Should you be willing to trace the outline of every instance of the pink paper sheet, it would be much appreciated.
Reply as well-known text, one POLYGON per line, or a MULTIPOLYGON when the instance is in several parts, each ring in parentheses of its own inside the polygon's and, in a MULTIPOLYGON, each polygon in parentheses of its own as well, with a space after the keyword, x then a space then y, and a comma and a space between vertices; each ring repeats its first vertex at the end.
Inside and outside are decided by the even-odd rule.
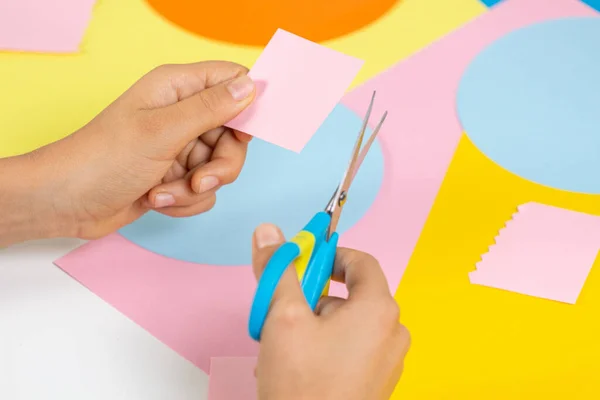
MULTIPOLYGON (((555 0, 550 4, 544 0, 507 0, 473 22, 390 69, 349 94, 342 102, 362 115, 365 111, 373 89, 377 89, 378 97, 373 116, 381 115, 385 108, 391 111, 380 135, 386 163, 384 181, 379 196, 361 221, 342 236, 340 245, 358 248, 374 254, 381 262, 392 290, 396 289, 414 248, 462 133, 454 111, 455 93, 462 72, 474 56, 492 41, 515 29, 531 23, 561 17, 595 15, 594 11, 577 0, 555 0)), ((61 268, 165 343, 207 372, 210 357, 251 356, 257 355, 257 347, 248 338, 246 325, 250 304, 256 284, 249 267, 217 267, 191 264, 158 256, 134 245, 117 233, 101 240, 87 244, 57 261, 61 268)), ((345 295, 345 287, 332 285, 332 294, 345 295)))
POLYGON ((62 269, 191 362, 208 372, 211 357, 245 357, 258 355, 258 347, 247 333, 248 315, 256 284, 251 267, 221 266, 200 265, 171 259, 152 253, 130 242, 117 233, 87 244, 75 250, 56 262, 62 269))
POLYGON ((209 384, 208 400, 257 400, 257 386, 254 371, 257 364, 257 358, 253 357, 247 358, 213 358, 211 361, 209 384))
POLYGON ((337 104, 363 65, 363 61, 343 54, 312 42, 283 30, 278 29, 248 74, 257 82, 257 97, 252 105, 226 125, 290 150, 300 152, 337 104))
POLYGON ((0 0, 0 51, 5 50, 30 52, 69 53, 79 51, 79 46, 92 15, 92 10, 96 0, 0 0))
POLYGON ((600 217, 536 203, 528 203, 519 207, 512 224, 501 230, 498 241, 477 266, 477 270, 469 274, 471 283, 520 293, 552 300, 575 304, 600 248, 600 217))

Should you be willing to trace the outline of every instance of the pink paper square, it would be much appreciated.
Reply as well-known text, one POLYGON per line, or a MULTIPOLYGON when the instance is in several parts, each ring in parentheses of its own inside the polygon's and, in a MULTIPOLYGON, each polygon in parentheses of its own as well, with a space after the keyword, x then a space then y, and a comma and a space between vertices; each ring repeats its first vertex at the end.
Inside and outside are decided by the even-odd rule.
POLYGON ((290 150, 300 152, 337 104, 361 68, 364 61, 346 55, 309 41, 279 28, 250 71, 249 75, 257 84, 257 96, 251 106, 226 125, 290 150))
POLYGON ((257 400, 257 386, 254 371, 257 364, 257 358, 249 357, 245 358, 212 358, 211 361, 208 400, 257 400))
POLYGON ((471 283, 515 292, 537 297, 575 304, 600 248, 600 217, 560 208, 536 203, 529 203, 519 208, 518 216, 510 226, 502 231, 501 236, 502 242, 490 247, 490 251, 484 256, 476 271, 470 273, 471 283))
POLYGON ((0 50, 61 53, 77 52, 92 14, 92 10, 96 0, 0 0, 0 50))

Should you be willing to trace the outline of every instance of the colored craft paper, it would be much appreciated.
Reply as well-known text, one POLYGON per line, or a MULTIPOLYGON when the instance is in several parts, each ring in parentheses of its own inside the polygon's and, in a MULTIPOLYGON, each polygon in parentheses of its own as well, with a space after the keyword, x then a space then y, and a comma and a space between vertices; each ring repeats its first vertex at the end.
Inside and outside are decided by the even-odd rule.
MULTIPOLYGON (((266 221, 276 222, 287 237, 292 237, 320 210, 324 208, 338 184, 346 168, 363 120, 343 105, 338 105, 328 117, 313 138, 299 155, 290 155, 289 151, 278 146, 256 139, 250 143, 244 168, 234 184, 224 187, 219 191, 217 204, 209 212, 188 218, 172 218, 156 212, 150 212, 132 224, 119 231, 123 236, 147 250, 175 259, 211 265, 248 265, 251 261, 251 237, 256 226, 266 221)), ((375 141, 357 175, 337 229, 341 235, 359 221, 371 207, 382 185, 384 170, 383 154, 379 142, 375 141)))
POLYGON ((377 90, 377 99, 373 111, 374 115, 380 115, 387 109, 389 114, 379 136, 382 147, 391 153, 385 164, 386 177, 380 195, 367 216, 343 237, 343 245, 362 249, 376 255, 382 264, 389 267, 387 276, 394 290, 408 263, 462 134, 463 130, 455 111, 456 92, 460 78, 473 58, 491 43, 512 31, 531 24, 564 16, 581 15, 581 6, 577 2, 560 0, 549 7, 545 0, 506 0, 479 18, 405 61, 398 64, 354 90, 343 99, 343 103, 359 114, 368 104, 370 91, 377 90), (362 232, 382 232, 369 236, 370 240, 364 240, 362 232))
POLYGON ((257 400, 257 386, 254 372, 257 364, 257 358, 253 357, 245 358, 215 358, 211 359, 208 400, 257 400))
MULTIPOLYGON (((0 124, 3 132, 0 136, 0 157, 18 155, 57 140, 85 124, 131 85, 142 74, 163 63, 184 63, 202 60, 230 60, 250 67, 260 55, 262 48, 244 47, 199 38, 167 23, 143 0, 102 0, 93 11, 93 17, 85 35, 84 50, 75 57, 56 58, 50 57, 31 57, 27 54, 0 52, 0 85, 3 94, 0 98, 0 124), (36 110, 36 118, 30 118, 31 110, 36 110)), ((454 0, 450 2, 435 0, 420 0, 407 6, 391 8, 386 15, 354 34, 329 41, 327 45, 369 61, 362 68, 352 85, 358 85, 400 60, 405 58, 486 11, 485 7, 474 0, 454 0), (384 43, 391 37, 403 37, 394 43, 394 52, 387 51, 384 46, 373 46, 373 43, 384 43)), ((173 1, 183 7, 190 1, 173 1)), ((232 11, 248 15, 247 11, 237 9, 232 11)), ((252 8, 261 3, 248 3, 252 8)), ((258 0, 267 4, 273 0, 258 0)), ((315 21, 303 21, 309 25, 315 21)))
POLYGON ((95 0, 0 0, 0 51, 4 50, 34 52, 65 53, 77 52, 90 19, 95 0))
POLYGON ((211 357, 237 357, 256 356, 258 348, 247 332, 248 315, 256 284, 251 267, 226 267, 202 265, 170 259, 150 252, 133 244, 117 233, 82 246, 57 261, 56 264, 69 274, 191 362, 208 373, 211 357))
POLYGON ((490 247, 489 253, 477 265, 477 270, 469 274, 472 283, 562 302, 574 304, 576 301, 600 249, 600 217, 537 203, 528 203, 518 208, 518 212, 513 218, 513 223, 501 230, 496 244, 490 247))
MULTIPOLYGON (((545 0, 507 0, 473 22, 395 66, 343 98, 343 103, 360 115, 364 114, 374 88, 378 91, 373 116, 379 117, 387 108, 390 112, 379 137, 385 161, 384 178, 378 197, 364 217, 341 236, 341 245, 360 249, 374 254, 381 263, 393 291, 397 288, 463 131, 454 112, 455 94, 462 73, 472 59, 490 43, 511 31, 535 22, 571 15, 586 15, 579 1, 557 0, 556 7, 545 7, 545 0)), ((88 244, 57 261, 57 265, 185 357, 207 371, 210 357, 255 356, 257 349, 247 336, 247 318, 255 283, 249 267, 219 267, 188 263, 156 255, 131 243, 120 235, 116 234, 88 244)), ((344 287, 332 284, 332 294, 344 295, 344 287)))
POLYGON ((600 169, 600 136, 598 132, 600 117, 597 107, 600 102, 600 19, 596 16, 559 19, 529 26, 506 35, 481 52, 469 66, 461 80, 457 98, 457 110, 464 129, 474 144, 491 159, 508 170, 526 179, 559 189, 588 193, 600 193, 600 180, 597 173, 600 169))
POLYGON ((279 28, 248 74, 257 84, 257 97, 251 105, 233 120, 229 122, 228 126, 293 151, 300 152, 333 109, 362 67, 363 61, 332 50, 280 29, 279 28))

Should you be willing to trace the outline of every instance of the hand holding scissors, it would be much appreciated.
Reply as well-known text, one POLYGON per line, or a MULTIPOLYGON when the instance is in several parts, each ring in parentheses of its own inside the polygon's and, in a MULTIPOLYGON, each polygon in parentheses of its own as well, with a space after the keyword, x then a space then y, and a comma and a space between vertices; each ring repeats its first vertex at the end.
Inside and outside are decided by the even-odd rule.
POLYGON ((283 274, 290 264, 294 263, 301 285, 302 291, 311 309, 314 310, 319 300, 323 295, 327 295, 334 264, 338 240, 336 229, 353 180, 379 131, 388 113, 384 114, 364 147, 362 145, 375 98, 374 92, 370 104, 354 147, 349 164, 339 184, 333 194, 324 211, 318 212, 298 234, 288 242, 279 247, 268 262, 258 284, 250 314, 249 325, 249 332, 252 338, 259 341, 264 323, 268 313, 274 293, 283 274))
MULTIPOLYGON (((399 322, 399 308, 390 291, 388 282, 378 262, 374 257, 353 249, 337 248, 332 280, 345 285, 348 291, 348 299, 331 296, 322 297, 314 311, 309 307, 293 267, 287 268, 279 282, 262 332, 256 374, 258 386, 258 400, 282 399, 290 400, 311 399, 388 400, 403 370, 404 360, 410 345, 409 331, 399 322)), ((283 234, 276 226, 265 224, 257 228, 253 242, 253 269, 257 279, 261 277, 267 262, 285 241, 283 234)))

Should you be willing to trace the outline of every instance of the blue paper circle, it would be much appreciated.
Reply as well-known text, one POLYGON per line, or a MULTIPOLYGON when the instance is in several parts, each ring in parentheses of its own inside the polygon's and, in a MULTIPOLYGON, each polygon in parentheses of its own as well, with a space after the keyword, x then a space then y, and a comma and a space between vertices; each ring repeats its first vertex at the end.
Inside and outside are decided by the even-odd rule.
MULTIPOLYGON (((215 207, 207 213, 187 218, 170 218, 155 212, 150 212, 132 224, 121 229, 120 233, 129 240, 150 251, 179 260, 212 265, 246 265, 251 263, 251 237, 256 226, 264 222, 271 222, 280 226, 288 239, 301 230, 316 212, 323 210, 338 184, 347 165, 362 122, 352 111, 342 105, 338 105, 301 153, 297 154, 256 139, 251 142, 246 163, 240 176, 236 182, 219 190, 215 207)), ((375 141, 353 184, 338 227, 338 232, 344 232, 357 222, 371 206, 381 186, 383 177, 383 156, 379 143, 375 141)))
MULTIPOLYGON (((584 3, 597 10, 600 11, 600 0, 582 0, 584 3)), ((480 0, 483 4, 489 7, 493 6, 505 0, 480 0)), ((550 1, 548 4, 550 5, 550 1)))
POLYGON ((587 193, 600 193, 600 18, 571 18, 536 24, 511 33, 497 41, 479 54, 467 69, 460 83, 457 100, 458 115, 467 134, 474 144, 491 159, 513 173, 537 183, 564 190, 587 193))

